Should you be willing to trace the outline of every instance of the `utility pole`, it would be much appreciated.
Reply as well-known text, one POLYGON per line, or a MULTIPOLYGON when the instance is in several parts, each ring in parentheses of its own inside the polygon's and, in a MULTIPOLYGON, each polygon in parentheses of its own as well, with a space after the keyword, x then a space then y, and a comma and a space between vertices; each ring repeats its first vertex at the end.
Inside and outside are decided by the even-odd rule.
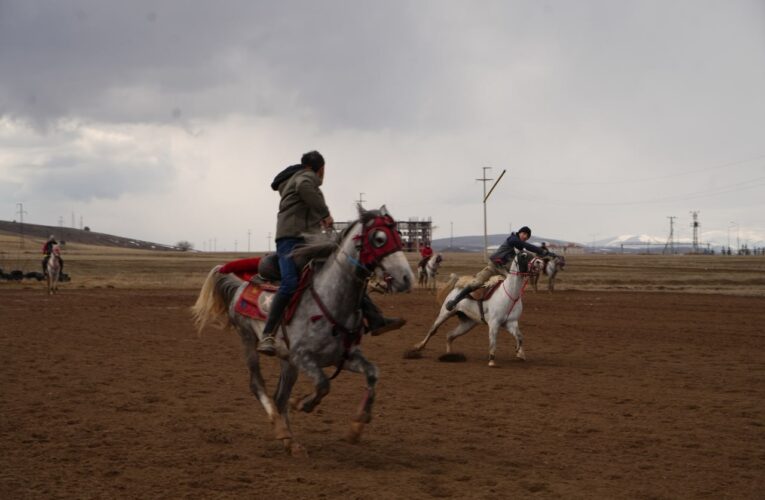
POLYGON ((360 194, 359 192, 359 199, 354 201, 358 204, 363 206, 364 201, 363 197, 365 193, 361 192, 360 194))
POLYGON ((483 211, 484 233, 484 255, 485 259, 488 259, 488 244, 487 221, 487 201, 489 197, 506 172, 504 169, 487 193, 486 188, 486 183, 494 179, 486 177, 486 171, 492 169, 492 167, 482 167, 483 171, 483 178, 475 179, 483 182, 483 211))
POLYGON ((676 253, 675 252, 674 247, 674 220, 678 217, 674 216, 666 216, 670 221, 670 231, 667 243, 665 245, 664 249, 662 253, 667 253, 668 248, 670 252, 672 254, 676 253))
POLYGON ((248 237, 247 250, 248 254, 251 250, 250 249, 251 231, 249 228, 247 233, 248 237))
POLYGON ((16 206, 17 207, 16 212, 19 216, 20 228, 20 234, 19 246, 22 250, 24 246, 24 233, 23 220, 24 216, 27 212, 23 209, 23 203, 17 203, 16 206))
POLYGON ((234 243, 234 252, 237 252, 238 246, 238 242, 235 238, 234 243))
POLYGON ((693 235, 692 246, 693 244, 693 253, 695 254, 699 253, 699 249, 698 232, 699 228, 698 215, 699 211, 690 211, 693 219, 692 225, 693 235))

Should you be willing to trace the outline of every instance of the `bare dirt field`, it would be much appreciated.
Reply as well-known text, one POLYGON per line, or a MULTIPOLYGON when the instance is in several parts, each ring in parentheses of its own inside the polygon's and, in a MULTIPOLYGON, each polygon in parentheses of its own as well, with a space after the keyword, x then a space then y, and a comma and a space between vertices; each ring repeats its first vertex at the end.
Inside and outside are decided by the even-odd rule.
MULTIPOLYGON (((310 452, 310 459, 294 459, 283 454, 258 403, 250 395, 238 335, 208 328, 200 339, 194 333, 187 310, 206 271, 224 255, 159 256, 146 253, 100 254, 83 250, 67 260, 73 280, 55 297, 44 296, 41 283, 0 283, 0 498, 226 497, 268 498, 520 498, 762 498, 765 480, 765 258, 594 256, 571 257, 556 294, 526 292, 522 322, 528 361, 514 360, 512 336, 500 335, 499 368, 487 368, 487 330, 481 326, 454 344, 468 359, 463 363, 439 363, 449 322, 430 344, 422 359, 404 359, 401 354, 423 336, 438 309, 433 296, 424 292, 374 298, 389 313, 409 318, 401 331, 363 340, 363 349, 382 371, 374 419, 358 445, 341 440, 364 389, 363 377, 344 372, 333 382, 332 391, 313 414, 293 414, 293 431, 310 452)), ((445 273, 478 270, 480 256, 447 256, 445 273)), ((265 361, 272 385, 276 362, 265 361)), ((302 378, 296 393, 306 392, 309 387, 302 378)))

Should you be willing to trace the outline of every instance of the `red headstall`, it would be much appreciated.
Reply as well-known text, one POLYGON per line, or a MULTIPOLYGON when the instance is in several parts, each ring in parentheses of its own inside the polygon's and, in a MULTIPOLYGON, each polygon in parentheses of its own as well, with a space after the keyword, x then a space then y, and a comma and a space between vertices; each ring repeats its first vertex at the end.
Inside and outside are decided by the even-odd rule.
POLYGON ((395 221, 388 215, 377 216, 377 217, 365 224, 360 237, 360 253, 359 260, 362 265, 368 269, 375 267, 384 257, 395 252, 402 250, 403 246, 395 221))

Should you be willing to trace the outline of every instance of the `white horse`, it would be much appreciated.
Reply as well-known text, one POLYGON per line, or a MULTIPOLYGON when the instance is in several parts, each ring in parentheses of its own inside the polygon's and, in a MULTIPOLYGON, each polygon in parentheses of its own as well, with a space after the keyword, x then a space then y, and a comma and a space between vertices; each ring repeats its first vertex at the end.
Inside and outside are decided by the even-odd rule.
POLYGON ((418 267, 418 282, 421 287, 436 290, 436 277, 443 258, 441 254, 433 254, 427 261, 424 267, 418 267))
POLYGON ((537 260, 536 265, 538 272, 533 275, 532 282, 535 292, 538 291, 538 285, 539 275, 543 272, 548 278, 548 291, 553 294, 554 290, 556 276, 559 271, 563 271, 566 263, 564 256, 556 256, 550 259, 543 260, 541 259, 537 260))
POLYGON ((57 292, 57 287, 60 276, 61 265, 60 256, 60 247, 58 244, 54 244, 51 249, 51 253, 46 266, 47 284, 48 294, 51 295, 57 292))
POLYGON ((451 354, 453 341, 468 332, 479 323, 484 322, 489 325, 489 367, 496 366, 495 360, 497 335, 501 327, 506 328, 516 339, 516 357, 524 361, 523 336, 517 324, 523 310, 522 299, 523 292, 531 274, 536 259, 524 252, 517 255, 512 263, 508 277, 499 280, 491 279, 490 283, 500 281, 498 287, 487 301, 479 301, 465 298, 451 311, 447 310, 446 303, 454 297, 462 287, 458 285, 457 276, 453 274, 449 282, 438 298, 442 305, 438 316, 423 340, 413 347, 416 351, 423 349, 440 326, 452 316, 457 316, 460 322, 447 336, 446 352, 451 354))

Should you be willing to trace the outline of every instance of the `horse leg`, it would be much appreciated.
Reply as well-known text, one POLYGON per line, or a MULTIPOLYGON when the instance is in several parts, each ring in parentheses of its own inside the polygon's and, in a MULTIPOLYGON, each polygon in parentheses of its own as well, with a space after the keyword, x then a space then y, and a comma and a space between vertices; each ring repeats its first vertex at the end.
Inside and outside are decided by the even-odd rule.
POLYGON ((456 313, 443 310, 441 312, 422 341, 414 346, 414 350, 422 350, 426 345, 430 339, 436 332, 441 325, 450 317, 456 313))
POLYGON ((473 320, 466 316, 459 316, 459 324, 447 335, 446 342, 446 352, 447 354, 452 352, 452 344, 455 339, 469 332, 477 323, 477 322, 473 320))
POLYGON ((538 274, 534 274, 532 278, 532 282, 533 288, 535 293, 538 292, 538 286, 539 274, 537 273, 538 274))
POLYGON ((490 322, 489 327, 489 361, 488 366, 492 367, 496 366, 495 358, 496 352, 496 347, 497 335, 499 331, 499 325, 490 322))
POLYGON ((554 274, 550 276, 548 286, 549 293, 553 293, 554 292, 555 276, 554 274))
POLYGON ((297 359, 297 363, 293 363, 300 367, 314 382, 314 392, 303 397, 299 400, 294 402, 293 407, 298 411, 302 411, 309 413, 313 410, 330 391, 330 381, 321 368, 314 357, 307 353, 293 355, 297 359))
POLYGON ((506 327, 509 331, 515 338, 516 342, 516 357, 521 360, 525 360, 525 353, 523 347, 523 336, 519 328, 517 320, 515 321, 507 321, 506 327))
POLYGON ((274 399, 278 411, 278 415, 274 422, 275 437, 282 441, 285 451, 296 457, 307 457, 307 452, 304 447, 294 440, 289 423, 289 416, 290 396, 295 383, 297 381, 299 373, 297 368, 285 360, 281 360, 281 372, 274 399))
POLYGON ((359 349, 355 349, 350 355, 344 366, 349 370, 358 373, 363 373, 366 378, 367 386, 365 392, 358 410, 352 419, 350 430, 346 438, 350 442, 355 443, 359 440, 365 425, 371 421, 372 417, 372 408, 375 397, 375 388, 378 378, 378 371, 375 365, 368 361, 363 355, 359 349))

